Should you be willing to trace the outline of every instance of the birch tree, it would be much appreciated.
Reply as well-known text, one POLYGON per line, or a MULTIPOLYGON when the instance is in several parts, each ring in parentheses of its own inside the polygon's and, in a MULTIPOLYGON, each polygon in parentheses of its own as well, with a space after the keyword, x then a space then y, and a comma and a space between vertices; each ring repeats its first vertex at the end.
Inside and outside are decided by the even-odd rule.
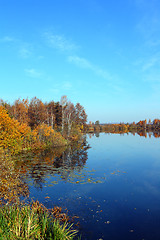
POLYGON ((65 116, 65 109, 67 102, 67 96, 65 95, 64 94, 61 98, 60 103, 62 107, 62 136, 64 132, 64 128, 65 116))
POLYGON ((75 122, 76 118, 76 113, 75 108, 73 104, 74 103, 68 102, 66 105, 66 107, 64 113, 65 121, 67 128, 67 135, 69 138, 71 131, 73 122, 75 122))

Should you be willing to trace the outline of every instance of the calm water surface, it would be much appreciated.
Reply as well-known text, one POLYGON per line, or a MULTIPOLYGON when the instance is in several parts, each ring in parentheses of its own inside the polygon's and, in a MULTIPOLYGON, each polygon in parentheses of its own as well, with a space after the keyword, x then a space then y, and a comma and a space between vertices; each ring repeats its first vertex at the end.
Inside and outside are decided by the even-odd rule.
POLYGON ((51 154, 46 152, 41 155, 35 155, 34 157, 23 160, 23 166, 27 172, 27 176, 25 180, 29 186, 30 198, 37 199, 47 207, 50 208, 56 205, 67 208, 71 216, 75 215, 79 216, 80 228, 80 232, 82 235, 82 239, 90 239, 95 240, 99 239, 112 240, 159 240, 160 238, 160 139, 152 137, 145 138, 137 135, 134 136, 130 134, 126 135, 110 134, 101 133, 99 137, 87 135, 87 142, 82 146, 70 147, 63 152, 63 148, 60 153, 54 151, 51 154))

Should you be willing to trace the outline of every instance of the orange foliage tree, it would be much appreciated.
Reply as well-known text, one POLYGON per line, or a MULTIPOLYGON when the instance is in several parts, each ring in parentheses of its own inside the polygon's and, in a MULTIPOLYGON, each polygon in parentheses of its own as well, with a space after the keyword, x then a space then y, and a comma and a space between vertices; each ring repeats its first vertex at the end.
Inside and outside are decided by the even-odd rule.
POLYGON ((0 148, 2 148, 11 152, 12 153, 17 153, 21 151, 24 148, 29 146, 29 141, 31 133, 31 129, 24 123, 22 124, 13 118, 13 119, 8 115, 7 111, 4 107, 0 106, 0 148))
POLYGON ((47 126, 46 124, 42 123, 42 124, 37 126, 33 131, 33 135, 34 135, 37 141, 38 142, 45 145, 46 146, 51 146, 49 145, 55 146, 59 146, 66 145, 67 143, 66 139, 60 134, 62 133, 57 132, 53 129, 52 128, 51 126, 47 126))
POLYGON ((44 148, 44 147, 52 145, 59 146, 66 145, 67 141, 63 138, 61 134, 55 131, 51 126, 47 126, 47 125, 43 123, 39 125, 33 130, 25 123, 21 123, 19 122, 15 119, 10 117, 6 109, 2 106, 0 106, 0 148, 1 148, 6 152, 10 152, 11 154, 15 154, 20 152, 23 150, 28 150, 40 148, 44 148))
POLYGON ((11 113, 14 117, 16 119, 21 123, 26 123, 27 125, 29 121, 28 114, 29 103, 28 99, 23 99, 21 100, 19 99, 15 101, 11 108, 11 113))

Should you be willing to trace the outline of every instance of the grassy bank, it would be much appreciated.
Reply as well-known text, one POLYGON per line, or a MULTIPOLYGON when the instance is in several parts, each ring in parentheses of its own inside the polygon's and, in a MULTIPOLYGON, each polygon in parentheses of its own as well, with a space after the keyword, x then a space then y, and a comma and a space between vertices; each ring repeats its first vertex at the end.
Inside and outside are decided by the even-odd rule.
POLYGON ((51 239, 58 240, 70 240, 77 239, 76 234, 77 236, 77 230, 73 230, 71 224, 66 223, 60 223, 60 221, 55 218, 55 210, 53 209, 50 211, 46 209, 43 205, 36 202, 34 202, 30 205, 23 205, 19 206, 15 205, 9 206, 2 206, 0 209, 0 239, 9 240, 13 239, 18 240, 22 239, 37 240, 41 239, 42 240, 47 240, 51 239))

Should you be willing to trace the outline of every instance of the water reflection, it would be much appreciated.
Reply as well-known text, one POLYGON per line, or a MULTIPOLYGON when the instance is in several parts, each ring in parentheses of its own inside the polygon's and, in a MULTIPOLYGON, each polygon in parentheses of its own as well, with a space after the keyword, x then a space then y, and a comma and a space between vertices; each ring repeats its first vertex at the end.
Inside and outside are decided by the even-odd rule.
MULTIPOLYGON (((33 185, 38 189, 42 189, 47 182, 47 179, 52 176, 52 182, 50 182, 50 186, 57 183, 61 181, 73 183, 99 183, 104 181, 102 179, 104 176, 97 178, 93 176, 95 171, 94 169, 92 170, 84 169, 88 158, 88 150, 90 147, 87 142, 85 136, 83 141, 70 146, 66 147, 55 148, 51 150, 47 150, 39 152, 24 154, 12 159, 6 156, 0 156, 0 199, 10 202, 14 201, 18 201, 20 196, 29 196, 29 190, 28 185, 29 183, 33 185)), ((129 133, 135 136, 138 135, 141 137, 149 138, 153 137, 157 138, 160 137, 160 133, 155 131, 156 132, 147 132, 145 128, 143 131, 129 133)), ((99 139, 100 133, 98 132, 88 134, 89 138, 95 137, 99 139)), ((130 134, 128 133, 122 133, 119 135, 130 134)))
MULTIPOLYGON (((149 138, 153 137, 158 138, 160 137, 160 132, 158 131, 147 131, 146 129, 142 129, 138 131, 133 131, 135 130, 128 132, 130 131, 126 132, 121 131, 123 132, 116 131, 118 132, 115 131, 111 132, 103 132, 106 134, 111 134, 126 135, 131 134, 135 136, 138 135, 141 137, 145 137, 145 138, 149 137, 149 138)), ((95 137, 99 137, 100 136, 100 132, 93 132, 95 133, 90 133, 88 134, 89 138, 91 138, 95 136, 95 137)))
POLYGON ((34 153, 34 157, 33 155, 24 156, 24 155, 20 158, 16 159, 16 167, 22 174, 24 179, 28 179, 26 180, 31 181, 36 188, 42 189, 43 185, 46 183, 46 179, 50 176, 57 178, 58 179, 52 182, 55 184, 60 180, 67 181, 75 181, 75 182, 79 181, 77 178, 77 174, 81 172, 85 165, 88 158, 88 154, 87 149, 88 151, 89 146, 85 138, 83 142, 74 144, 64 148, 55 148, 51 150, 47 150, 42 152, 34 153))
POLYGON ((13 160, 8 156, 2 156, 1 154, 0 161, 0 204, 6 204, 15 202, 19 202, 20 198, 20 196, 27 197, 29 196, 29 191, 28 186, 25 180, 21 178, 22 174, 22 171, 18 171, 20 170, 17 168, 15 168, 15 164, 13 160))

